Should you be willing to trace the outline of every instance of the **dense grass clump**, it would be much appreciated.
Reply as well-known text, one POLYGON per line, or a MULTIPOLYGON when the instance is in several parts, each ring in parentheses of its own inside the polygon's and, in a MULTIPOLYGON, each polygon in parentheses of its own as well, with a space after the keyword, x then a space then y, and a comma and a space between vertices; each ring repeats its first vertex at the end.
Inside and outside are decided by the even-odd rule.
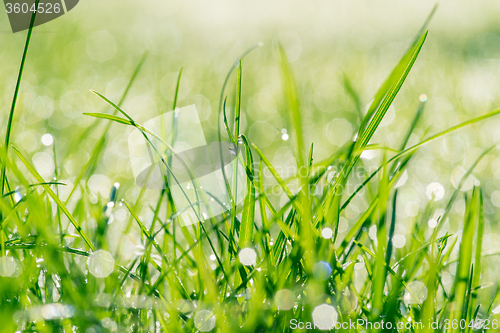
MULTIPOLYGON (((281 332, 315 330, 424 332, 497 330, 498 281, 485 281, 482 246, 485 232, 483 192, 476 182, 467 190, 472 171, 495 146, 485 151, 462 174, 450 196, 438 182, 428 185, 425 209, 404 223, 398 219, 399 191, 403 191, 415 155, 421 148, 448 134, 498 114, 498 110, 468 120, 432 135, 421 124, 427 97, 421 96, 412 119, 398 147, 385 147, 371 141, 415 63, 427 37, 423 29, 377 91, 366 113, 348 77, 343 77, 344 87, 359 114, 355 137, 324 160, 316 161, 314 147, 303 135, 304 120, 311 115, 304 111, 286 51, 279 47, 284 108, 290 125, 290 132, 283 132, 283 139, 292 143, 296 163, 294 176, 284 179, 263 152, 240 129, 241 106, 245 96, 243 78, 246 53, 232 67, 223 86, 219 106, 219 141, 227 141, 244 153, 238 161, 245 167, 247 188, 243 204, 239 206, 230 189, 234 179, 226 178, 229 208, 215 218, 187 225, 176 209, 170 188, 177 180, 168 171, 171 165, 170 152, 161 152, 150 142, 154 154, 158 154, 165 170, 165 187, 155 191, 155 204, 142 202, 147 189, 137 188, 133 182, 114 184, 109 195, 93 196, 88 186, 106 146, 111 125, 138 129, 147 138, 161 139, 133 119, 122 105, 146 58, 141 59, 120 99, 114 102, 99 92, 93 92, 111 112, 85 114, 98 119, 80 136, 81 141, 101 122, 106 122, 85 165, 81 165, 69 184, 59 181, 64 171, 51 136, 45 138, 48 147, 52 147, 53 178, 42 177, 22 146, 11 146, 12 126, 32 29, 30 28, 10 114, 2 158, 2 189, 0 233, 0 314, 2 331, 45 332, 281 332), (361 154, 382 151, 380 163, 373 168, 367 168, 361 154), (361 211, 353 215, 349 211, 356 200, 363 203, 361 211), (462 216, 454 212, 458 200, 464 203, 462 216), (234 82, 235 90, 230 99, 225 91, 234 82), (459 225, 459 232, 450 231, 450 224, 459 225)), ((181 69, 174 92, 172 109, 176 109, 182 77, 181 69)), ((196 212, 203 199, 191 208, 196 212)), ((174 146, 175 136, 166 144, 174 146)))

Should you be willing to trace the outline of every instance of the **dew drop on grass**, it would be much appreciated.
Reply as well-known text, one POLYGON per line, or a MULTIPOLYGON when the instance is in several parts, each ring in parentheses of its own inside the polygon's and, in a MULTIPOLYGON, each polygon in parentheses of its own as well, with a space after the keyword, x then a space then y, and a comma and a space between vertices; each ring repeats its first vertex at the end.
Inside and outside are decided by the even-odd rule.
POLYGON ((357 259, 357 263, 356 261, 354 268, 357 270, 362 269, 364 266, 364 260, 362 256, 360 254, 357 259))
POLYGON ((44 318, 48 320, 69 318, 73 316, 75 312, 74 308, 70 305, 65 305, 58 303, 54 303, 50 304, 46 304, 42 306, 40 310, 41 314, 44 318))
POLYGON ((445 192, 444 188, 440 183, 434 182, 427 186, 426 193, 426 194, 430 200, 434 197, 434 201, 438 201, 444 197, 445 192))
POLYGON ((327 304, 323 304, 316 307, 313 311, 312 315, 314 324, 318 329, 323 330, 329 330, 333 329, 336 323, 338 318, 338 314, 334 307, 327 304))
POLYGON ((321 233, 323 238, 328 239, 332 238, 333 236, 333 232, 331 228, 324 228, 321 233))
POLYGON ((249 248, 245 248, 241 250, 239 254, 239 259, 242 265, 249 266, 257 264, 256 263, 257 256, 255 251, 253 249, 249 248))
POLYGON ((289 135, 287 133, 283 133, 285 134, 282 134, 282 140, 287 141, 289 139, 289 135))
POLYGON ((330 277, 332 270, 330 266, 327 262, 322 261, 317 263, 313 266, 313 274, 316 279, 320 281, 324 281, 328 279, 330 277))
POLYGON ((405 236, 400 234, 397 234, 393 236, 392 241, 395 248, 402 248, 406 244, 406 240, 405 236))
POLYGON ((377 238, 377 229, 376 225, 372 225, 369 229, 369 236, 372 240, 376 240, 377 238))
POLYGON ((47 133, 48 134, 44 134, 41 139, 43 145, 48 146, 52 145, 53 143, 53 137, 52 135, 47 133))
POLYGON ((437 225, 437 220, 433 218, 434 219, 430 219, 428 222, 428 224, 429 228, 430 228, 434 229, 437 225))
POLYGON ((18 276, 20 272, 19 272, 18 268, 20 268, 18 261, 15 258, 7 256, 3 256, 5 257, 0 257, 0 276, 7 277, 13 277, 18 276))
POLYGON ((409 306, 415 304, 422 304, 422 302, 426 299, 427 295, 427 289, 425 285, 421 282, 419 281, 412 281, 412 282, 408 284, 405 290, 404 297, 404 302, 406 306, 409 306))
POLYGON ((208 332, 212 330, 215 326, 216 322, 216 318, 215 316, 211 311, 207 310, 201 310, 196 313, 194 317, 194 323, 196 328, 201 332, 208 332))
POLYGON ((89 256, 88 260, 88 264, 89 272, 96 277, 101 278, 109 276, 113 272, 114 268, 114 260, 112 256, 109 252, 103 250, 99 250, 94 252, 89 256))
POLYGON ((279 310, 290 310, 294 305, 296 298, 294 294, 291 290, 286 289, 282 289, 277 292, 275 296, 275 303, 279 310))
POLYGON ((355 294, 350 291, 349 288, 345 288, 344 292, 342 292, 340 296, 341 296, 339 305, 342 312, 346 311, 344 312, 350 313, 356 310, 356 308, 358 303, 358 299, 355 294))
POLYGON ((419 97, 420 101, 422 102, 426 102, 427 100, 427 95, 425 94, 421 94, 419 97))
POLYGON ((14 196, 14 200, 17 204, 23 197, 22 195, 19 188, 16 188, 16 189, 13 196, 14 196))
POLYGON ((229 152, 234 156, 236 156, 238 152, 238 148, 233 144, 232 143, 229 147, 229 152))

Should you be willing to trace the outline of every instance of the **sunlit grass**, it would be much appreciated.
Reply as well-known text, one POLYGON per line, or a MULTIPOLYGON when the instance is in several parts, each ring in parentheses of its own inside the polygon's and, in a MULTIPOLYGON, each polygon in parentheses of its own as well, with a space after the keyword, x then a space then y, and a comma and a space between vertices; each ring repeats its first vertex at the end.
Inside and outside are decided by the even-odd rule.
MULTIPOLYGON (((484 326, 495 330, 498 281, 482 279, 484 234, 491 225, 484 222, 484 191, 475 182, 468 188, 464 188, 474 170, 495 146, 473 157, 451 194, 437 183, 426 189, 428 199, 415 214, 405 201, 412 223, 401 223, 398 211, 411 167, 420 168, 415 156, 422 147, 437 144, 440 139, 469 126, 497 115, 500 110, 469 118, 436 133, 421 125, 427 99, 414 97, 418 105, 397 147, 386 147, 373 141, 383 120, 409 75, 419 76, 412 69, 425 45, 427 32, 423 29, 377 91, 367 111, 363 110, 359 95, 346 73, 342 78, 345 89, 352 100, 358 117, 353 138, 320 161, 304 133, 304 124, 309 117, 291 65, 283 48, 278 47, 285 117, 289 125, 285 141, 290 143, 295 159, 295 174, 285 178, 239 123, 250 111, 241 108, 246 97, 244 79, 253 73, 245 70, 246 52, 230 69, 221 93, 218 117, 218 138, 230 141, 246 154, 239 162, 245 166, 247 189, 243 205, 239 207, 232 201, 231 208, 219 218, 186 226, 175 207, 169 186, 176 183, 175 175, 170 175, 165 189, 155 191, 138 188, 133 182, 112 185, 110 193, 94 194, 90 187, 102 180, 98 172, 113 127, 138 129, 146 137, 156 135, 141 125, 123 105, 146 60, 146 54, 139 61, 119 99, 115 101, 104 93, 94 92, 105 112, 82 112, 97 119, 79 136, 72 153, 78 155, 78 144, 95 132, 95 143, 84 164, 77 167, 75 174, 67 174, 64 161, 56 152, 58 141, 49 142, 54 169, 49 177, 43 177, 22 145, 10 145, 11 125, 7 130, 5 152, 2 156, 6 188, 1 205, 0 314, 4 331, 79 332, 125 331, 138 332, 164 331, 278 332, 316 325, 316 329, 330 330, 337 322, 390 322, 395 326, 423 322, 423 331, 458 331, 462 322, 466 323, 465 331, 472 331, 471 321, 488 319, 484 326), (383 157, 373 170, 366 168, 363 153, 376 151, 383 157), (348 213, 358 199, 365 205, 356 214, 348 213), (457 202, 463 199, 463 217, 455 213, 457 202), (450 224, 459 226, 459 232, 453 232, 450 224), (72 183, 61 182, 61 174, 72 183), (101 122, 107 122, 104 128, 96 128, 101 122)), ((171 93, 175 110, 183 78, 181 69, 171 93)), ((168 170, 171 160, 162 157, 161 161, 168 170)), ((9 123, 15 119, 15 97, 9 123)), ((231 183, 235 179, 226 179, 228 191, 231 183)), ((17 84, 15 96, 22 85, 17 84)), ((404 328, 399 331, 417 331, 404 328)))

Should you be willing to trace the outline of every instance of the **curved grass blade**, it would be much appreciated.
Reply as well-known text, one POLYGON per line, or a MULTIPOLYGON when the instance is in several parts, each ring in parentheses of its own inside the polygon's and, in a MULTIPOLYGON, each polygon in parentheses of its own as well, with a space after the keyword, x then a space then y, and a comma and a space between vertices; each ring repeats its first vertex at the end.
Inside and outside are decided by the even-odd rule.
POLYGON ((405 155, 412 153, 422 146, 431 142, 445 135, 467 126, 496 115, 500 114, 500 109, 498 109, 479 117, 474 118, 452 127, 448 129, 438 133, 414 145, 395 155, 382 165, 368 177, 356 189, 351 195, 344 203, 341 208, 342 212, 352 200, 362 189, 384 166, 405 155))
POLYGON ((37 181, 41 183, 44 189, 54 201, 61 210, 67 217, 71 223, 72 223, 76 230, 91 250, 94 251, 95 249, 94 245, 90 241, 90 240, 81 227, 66 207, 53 191, 50 187, 36 170, 22 154, 16 147, 12 146, 16 154, 37 181))
POLYGON ((251 151, 246 138, 243 134, 240 137, 242 138, 246 149, 246 153, 247 183, 247 193, 244 202, 241 221, 239 237, 238 242, 238 246, 241 248, 245 247, 252 242, 253 236, 254 223, 255 211, 255 189, 253 181, 254 172, 253 167, 253 160, 251 151))
MULTIPOLYGON (((100 138, 94 147, 90 156, 91 156, 89 160, 85 166, 80 172, 75 179, 74 185, 65 202, 67 205, 69 201, 78 187, 85 174, 88 170, 92 170, 95 166, 105 144, 106 140, 106 136, 110 128, 111 124, 108 124, 101 134, 100 138)), ((118 103, 118 106, 121 106, 125 100, 135 80, 147 57, 148 53, 146 50, 143 54, 130 79, 118 103)), ((77 142, 81 142, 88 137, 89 133, 95 128, 96 122, 93 122, 83 134, 79 138, 77 142)), ((118 112, 115 109, 114 113, 118 112)))
POLYGON ((354 104, 356 111, 358 114, 361 123, 362 119, 363 121, 363 116, 362 103, 360 98, 358 94, 354 88, 348 76, 344 73, 343 72, 342 77, 343 85, 345 90, 351 98, 354 104))
MULTIPOLYGON (((36 10, 32 12, 30 24, 27 35, 21 62, 13 98, 7 123, 7 127, 5 139, 5 156, 7 159, 8 153, 8 149, 10 141, 11 134, 14 115, 21 84, 22 76, 24 69, 27 57, 30 42, 36 17, 37 12, 36 10)), ((4 189, 6 181, 6 163, 2 163, 1 186, 1 190, 2 194, 4 194, 4 189)), ((37 9, 40 0, 36 0, 34 5, 37 9)))

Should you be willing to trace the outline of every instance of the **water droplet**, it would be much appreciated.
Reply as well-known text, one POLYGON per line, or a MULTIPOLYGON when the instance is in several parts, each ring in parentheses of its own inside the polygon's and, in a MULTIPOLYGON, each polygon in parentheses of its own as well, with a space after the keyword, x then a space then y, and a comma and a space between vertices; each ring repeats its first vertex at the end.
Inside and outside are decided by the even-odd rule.
POLYGON ((341 312, 351 313, 351 312, 355 311, 358 303, 358 299, 356 295, 349 290, 346 286, 345 291, 341 293, 341 297, 339 301, 341 312))
POLYGON ((422 102, 426 102, 427 100, 427 95, 425 94, 421 94, 419 97, 420 101, 422 102))
POLYGON ((357 263, 356 261, 354 268, 357 270, 362 269, 364 266, 364 260, 362 256, 360 254, 357 259, 357 263))
POLYGON ((14 201, 17 203, 21 200, 22 200, 23 197, 19 188, 16 188, 16 189, 13 196, 14 197, 14 201))
POLYGON ((255 251, 253 249, 249 248, 245 248, 241 250, 239 254, 239 259, 242 265, 249 266, 257 264, 256 263, 257 256, 255 251))
POLYGON ((291 290, 286 289, 282 289, 276 293, 274 301, 279 310, 290 310, 294 305, 296 298, 294 294, 291 290))
POLYGON ((99 250, 90 254, 88 260, 88 264, 89 272, 93 275, 101 278, 106 277, 112 273, 114 269, 114 260, 112 256, 109 252, 103 250, 99 250))
POLYGON ((107 328, 108 330, 114 332, 112 331, 117 331, 118 327, 117 323, 109 318, 104 318, 101 322, 103 327, 107 328))
POLYGON ((52 135, 47 133, 48 134, 44 134, 41 139, 43 145, 48 146, 52 145, 53 143, 53 137, 52 135))
POLYGON ((287 141, 289 139, 289 135, 287 133, 283 133, 285 134, 282 134, 282 140, 287 141))
POLYGON ((313 266, 313 274, 316 279, 320 281, 324 281, 328 279, 330 277, 332 270, 330 266, 327 262, 322 261, 317 263, 313 266))
POLYGON ((314 309, 312 314, 314 325, 321 330, 332 330, 337 322, 338 314, 334 307, 327 304, 323 304, 318 306, 314 309))
POLYGON ((43 317, 48 320, 57 319, 69 318, 73 316, 75 311, 73 307, 68 305, 63 305, 59 303, 55 303, 51 304, 47 304, 42 306, 40 312, 43 317))
POLYGON ((331 228, 324 228, 321 233, 323 238, 328 239, 332 238, 333 236, 333 232, 331 228))
POLYGON ((236 156, 238 153, 238 148, 233 144, 232 143, 229 147, 229 151, 232 155, 236 156))
POLYGON ((216 260, 216 256, 213 254, 211 255, 210 256, 210 260, 215 261, 216 260))
POLYGON ((425 285, 421 282, 419 281, 412 281, 412 282, 408 284, 404 294, 404 302, 406 306, 409 306, 413 304, 420 304, 424 301, 427 296, 427 289, 425 285))
POLYGON ((3 256, 5 257, 0 257, 0 275, 6 277, 13 277, 18 276, 21 272, 17 269, 20 268, 20 264, 17 259, 7 256, 3 256))
POLYGON ((196 313, 194 317, 194 322, 195 326, 199 331, 203 332, 207 332, 212 330, 215 326, 216 322, 216 318, 214 314, 210 311, 208 310, 201 310, 196 313))
POLYGON ((428 224, 429 228, 433 228, 432 229, 436 227, 437 225, 437 220, 435 219, 431 219, 428 222, 428 224))
POLYGON ((440 183, 434 182, 430 184, 429 184, 426 190, 426 194, 430 200, 434 197, 434 201, 438 201, 444 197, 445 192, 444 188, 440 183))
POLYGON ((282 134, 286 134, 287 133, 287 129, 285 128, 284 127, 281 131, 282 134))
POLYGON ((377 229, 376 225, 372 225, 369 229, 369 236, 372 240, 376 240, 377 238, 377 229))
POLYGON ((393 236, 392 241, 395 248, 401 248, 406 244, 406 240, 405 236, 400 234, 397 234, 393 236))

